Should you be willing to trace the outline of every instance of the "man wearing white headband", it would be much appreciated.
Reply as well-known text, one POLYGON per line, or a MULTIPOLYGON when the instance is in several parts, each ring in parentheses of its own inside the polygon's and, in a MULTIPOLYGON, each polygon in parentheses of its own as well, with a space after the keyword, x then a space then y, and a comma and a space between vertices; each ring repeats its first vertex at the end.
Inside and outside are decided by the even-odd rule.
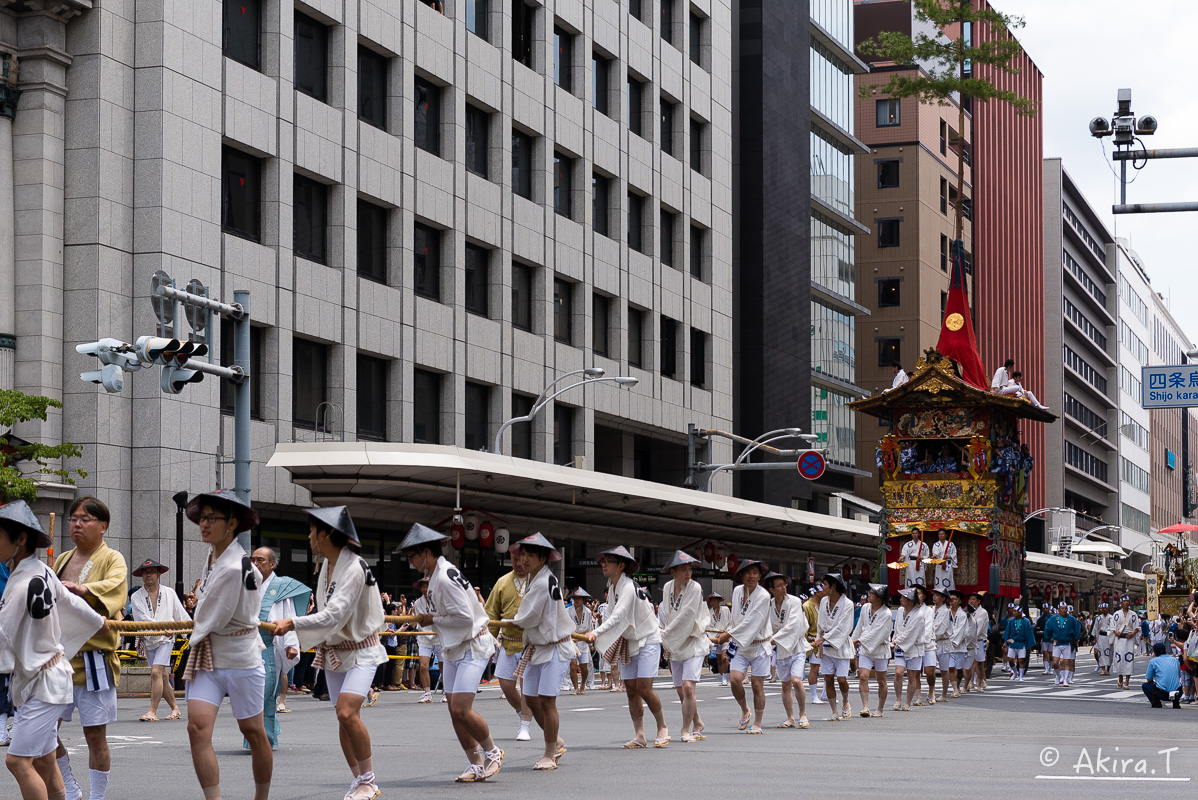
POLYGON ((1096 670, 1102 675, 1109 675, 1112 661, 1113 649, 1113 639, 1111 635, 1112 617, 1109 610, 1109 604, 1104 602, 1099 605, 1098 613, 1095 617, 1092 630, 1095 638, 1094 651, 1097 664, 1096 670))
POLYGON ((1022 607, 1011 602, 1008 606, 1012 614, 1004 631, 1004 641, 1006 645, 1006 654, 1011 663, 1012 671, 1010 680, 1014 681, 1023 682, 1026 668, 1026 659, 1028 653, 1035 643, 1034 631, 1029 621, 1023 617, 1022 607))
POLYGON ((1131 609, 1129 596, 1125 595, 1120 598, 1120 609, 1114 613, 1110 630, 1113 637, 1113 654, 1114 658, 1112 669, 1117 679, 1117 688, 1130 690, 1130 679, 1133 669, 1137 638, 1140 633, 1140 620, 1135 611, 1131 609))
POLYGON ((929 547, 923 540, 921 530, 911 530, 911 540, 903 544, 900 553, 900 560, 907 563, 904 574, 904 586, 908 588, 918 583, 924 583, 925 567, 925 562, 930 553, 929 547))
POLYGON ((1080 634, 1080 623, 1068 613, 1069 605, 1062 601, 1058 607, 1058 614, 1047 621, 1045 629, 1047 637, 1053 640, 1053 667, 1056 674, 1056 684, 1068 687, 1071 683, 1074 666, 1075 647, 1080 634))

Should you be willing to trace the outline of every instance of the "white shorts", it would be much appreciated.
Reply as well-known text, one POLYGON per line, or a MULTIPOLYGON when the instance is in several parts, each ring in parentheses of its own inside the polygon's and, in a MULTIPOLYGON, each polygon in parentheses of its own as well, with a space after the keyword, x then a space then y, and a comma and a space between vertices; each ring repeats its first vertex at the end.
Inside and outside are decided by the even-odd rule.
MULTIPOLYGON (((718 653, 726 653, 729 647, 729 643, 723 643, 725 644, 715 645, 713 649, 718 653)), ((719 636, 718 632, 716 635, 719 636)))
POLYGON ((1071 645, 1067 644, 1054 644, 1052 648, 1052 653, 1053 657, 1068 660, 1074 658, 1074 651, 1071 645))
POLYGON ((431 658, 435 656, 439 662, 442 658, 442 645, 433 645, 427 646, 422 643, 418 643, 418 657, 423 658, 431 658))
POLYGON ((819 674, 823 676, 848 677, 850 659, 842 658, 823 657, 820 663, 820 669, 819 674))
POLYGON ((472 695, 476 693, 482 676, 491 659, 476 659, 464 658, 457 661, 445 661, 443 665, 442 682, 444 694, 468 693, 472 695))
POLYGON ((808 654, 807 660, 810 665, 818 667, 821 663, 821 659, 816 650, 812 648, 808 654))
POLYGON ((494 674, 497 679, 508 681, 515 681, 515 671, 520 662, 522 655, 522 651, 519 651, 514 654, 508 654, 505 649, 501 645, 497 651, 495 658, 495 669, 494 674))
POLYGON ((1027 656, 1027 648, 1015 648, 1008 646, 1006 652, 1008 658, 1017 658, 1021 659, 1027 656))
POLYGON ((573 660, 580 665, 590 665, 592 659, 590 647, 583 643, 576 643, 578 653, 573 660))
POLYGON ((339 672, 328 669, 323 669, 330 703, 335 708, 340 693, 354 694, 365 698, 369 697, 377 665, 371 664, 356 664, 348 670, 339 672))
POLYGON ((622 679, 630 680, 637 679, 653 679, 657 677, 660 668, 661 648, 660 642, 643 646, 636 654, 632 655, 631 664, 621 665, 620 672, 622 679))
POLYGON ((858 654, 857 660, 859 670, 871 670, 883 674, 887 673, 889 658, 873 658, 869 656, 858 654))
POLYGON ((777 671, 779 680, 783 681, 797 679, 805 679, 806 657, 807 653, 800 653, 787 658, 779 658, 777 664, 777 671))
POLYGON ((770 656, 763 644, 751 658, 739 651, 733 656, 730 666, 730 671, 734 672, 747 673, 751 667, 753 677, 765 679, 769 676, 770 656))
POLYGON ((907 670, 920 671, 923 666, 924 657, 922 654, 918 656, 902 655, 895 654, 894 659, 896 668, 901 667, 907 670))
POLYGON ((600 657, 598 671, 602 674, 607 674, 611 672, 611 663, 600 657))
POLYGON ((556 648, 549 661, 539 664, 527 664, 523 674, 522 692, 526 697, 557 697, 560 693, 563 680, 571 662, 570 660, 560 660, 556 648))
POLYGON ((63 714, 69 714, 70 704, 50 704, 32 697, 16 710, 11 742, 8 748, 8 754, 16 757, 31 758, 39 758, 54 752, 58 742, 58 723, 63 714))
POLYGON ((259 664, 256 668, 237 669, 219 668, 212 671, 196 671, 194 679, 187 683, 185 697, 186 702, 199 701, 220 707, 225 696, 229 697, 231 710, 235 718, 239 720, 253 717, 263 712, 265 685, 265 664, 259 664))
POLYGON ((987 646, 987 641, 980 641, 976 646, 973 652, 974 660, 978 662, 986 662, 987 646))
POLYGON ((146 652, 146 660, 147 666, 170 666, 172 661, 173 643, 168 642, 161 645, 146 652))
POLYGON ((965 669, 970 662, 969 654, 966 652, 956 652, 947 654, 949 657, 948 667, 957 670, 965 669))
POLYGON ((673 686, 677 688, 687 681, 697 683, 700 679, 703 664, 705 657, 701 655, 682 661, 671 660, 670 667, 673 680, 673 686))
POLYGON ((68 705, 55 707, 61 709, 61 719, 65 722, 71 722, 74 709, 78 708, 81 727, 85 728, 103 726, 117 722, 117 694, 115 686, 110 686, 106 689, 95 691, 79 686, 74 686, 74 702, 68 705))
POLYGON ((963 654, 964 660, 960 669, 970 670, 976 662, 972 651, 968 651, 963 654))

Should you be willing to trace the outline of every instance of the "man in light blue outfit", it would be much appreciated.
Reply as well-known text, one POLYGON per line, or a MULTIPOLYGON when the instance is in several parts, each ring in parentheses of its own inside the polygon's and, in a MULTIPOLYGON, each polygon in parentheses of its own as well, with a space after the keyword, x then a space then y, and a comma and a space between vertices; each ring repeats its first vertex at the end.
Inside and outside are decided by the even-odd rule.
POLYGON ((1080 622, 1068 613, 1068 604, 1062 600, 1058 608, 1058 615, 1048 618, 1045 628, 1045 638, 1053 641, 1053 665, 1056 676, 1056 684, 1070 686, 1072 681, 1077 643, 1081 634, 1080 622))
POLYGON ((1162 701, 1170 698, 1174 709, 1180 708, 1181 669, 1178 659, 1167 652, 1167 646, 1159 641, 1153 645, 1154 658, 1150 660, 1145 673, 1145 681, 1142 685, 1143 692, 1149 698, 1152 708, 1162 708, 1162 701))

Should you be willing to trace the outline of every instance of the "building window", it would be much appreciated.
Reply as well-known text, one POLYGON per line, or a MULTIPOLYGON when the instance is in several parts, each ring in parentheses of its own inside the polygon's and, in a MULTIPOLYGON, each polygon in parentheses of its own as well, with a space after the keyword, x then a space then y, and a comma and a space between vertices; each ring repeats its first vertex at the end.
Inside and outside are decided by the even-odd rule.
POLYGON ((876 127, 883 127, 898 126, 900 123, 900 100, 896 98, 882 99, 876 100, 876 127))
POLYGON ((388 59, 366 47, 358 46, 358 113, 361 120, 386 131, 386 122, 388 83, 388 59))
POLYGON ((489 316, 489 263, 490 251, 477 245, 465 244, 465 279, 464 283, 465 293, 465 307, 467 311, 484 316, 489 316))
POLYGON ((692 118, 690 121, 690 167, 694 171, 704 174, 702 163, 703 161, 703 136, 705 128, 705 124, 700 120, 692 118))
POLYGON ((561 279, 555 279, 553 286, 554 291, 553 304, 553 323, 555 340, 567 344, 572 344, 573 298, 573 284, 561 279))
POLYGON ((357 263, 359 276, 382 283, 387 282, 387 248, 388 210, 359 198, 357 204, 357 263))
POLYGON ((939 207, 941 213, 947 215, 948 207, 948 187, 947 178, 941 177, 939 182, 940 186, 939 207))
POLYGON ((630 249, 643 253, 643 197, 630 192, 627 197, 628 201, 627 237, 630 249))
POLYGON ((661 150, 668 155, 673 155, 674 145, 675 113, 676 109, 675 104, 664 98, 660 98, 661 150))
POLYGON ((707 335, 702 331, 695 328, 690 328, 690 381, 693 386, 702 388, 706 385, 707 335))
POLYGON ((878 235, 878 248, 898 247, 900 243, 899 230, 899 226, 900 220, 896 219, 876 220, 878 235))
POLYGON ((327 224, 328 190, 325 185, 297 174, 294 178, 293 217, 293 248, 297 256, 321 263, 326 263, 327 255, 327 224))
POLYGON ((256 241, 260 240, 261 164, 259 159, 226 146, 222 150, 222 192, 221 221, 223 230, 256 241))
POLYGON ((947 122, 943 119, 939 121, 939 142, 941 155, 947 155, 947 142, 948 138, 947 127, 947 122))
POLYGON ((533 330, 532 321, 532 302, 533 268, 529 266, 513 262, 512 267, 512 326, 531 332, 533 330))
POLYGON ((677 214, 661 209, 660 214, 660 258, 662 265, 674 267, 674 244, 677 214))
POLYGON ((560 466, 571 466, 573 461, 573 433, 575 414, 574 408, 555 402, 553 420, 554 446, 554 463, 560 466))
POLYGON ((327 401, 328 363, 328 348, 323 344, 300 338, 293 338, 293 422, 296 427, 314 429, 320 424, 323 431, 329 432, 329 406, 319 407, 327 401))
POLYGON ((327 101, 328 43, 328 30, 326 26, 308 16, 296 12, 295 17, 295 86, 297 90, 323 102, 327 101))
POLYGON ((464 388, 464 446, 466 450, 476 451, 489 449, 493 443, 488 436, 489 428, 489 416, 491 387, 467 381, 464 388))
POLYGON ((705 231, 701 228, 691 225, 691 235, 689 267, 691 276, 702 281, 704 277, 703 263, 704 261, 704 247, 705 231))
POLYGON ((512 56, 514 60, 531 69, 535 69, 533 59, 534 45, 535 17, 536 9, 523 0, 514 0, 513 5, 512 38, 512 56))
POLYGON ((878 303, 879 307, 898 307, 900 304, 900 289, 901 281, 895 277, 890 279, 883 279, 878 281, 878 303))
POLYGON ((901 338, 878 338, 878 367, 889 367, 895 362, 901 362, 901 338))
POLYGON ((701 65, 703 30, 704 22, 703 18, 692 12, 689 16, 689 56, 691 61, 697 65, 701 65))
POLYGON ((662 316, 660 322, 660 372, 663 377, 675 378, 677 371, 677 332, 678 324, 675 320, 662 316))
POLYGON ((610 106, 609 95, 611 60, 593 52, 592 59, 592 93, 593 107, 600 113, 608 115, 610 106))
POLYGON ((440 141, 440 88, 422 79, 415 79, 414 142, 416 146, 435 155, 439 155, 440 141))
POLYGON ((674 6, 675 0, 661 0, 660 15, 660 35, 662 39, 668 43, 673 43, 674 37, 674 6))
POLYGON ((642 19, 643 10, 642 5, 642 0, 628 0, 628 8, 630 16, 631 16, 638 20, 642 19))
POLYGON ((489 0, 465 0, 466 16, 466 29, 484 40, 488 40, 488 28, 489 0))
POLYGON ((555 26, 553 31, 554 43, 554 83, 568 92, 573 92, 573 51, 574 35, 559 26, 555 26))
POLYGON ((610 214, 610 179, 594 173, 592 179, 592 225, 595 233, 605 236, 610 236, 609 218, 610 214))
POLYGON ((878 172, 878 188, 895 188, 899 187, 899 160, 896 159, 892 160, 885 160, 877 162, 878 172))
MULTIPOLYGON (((533 455, 532 440, 532 421, 512 425, 508 428, 511 438, 511 453, 512 457, 532 460, 533 455)), ((534 398, 513 393, 511 397, 511 417, 524 417, 531 414, 534 402, 534 398)))
POLYGON ((259 0, 224 0, 223 5, 224 30, 223 51, 224 55, 255 70, 260 70, 260 55, 259 44, 261 9, 259 0))
POLYGON ((947 235, 941 233, 940 238, 940 267, 943 272, 947 273, 949 268, 949 240, 947 235))
POLYGON ((488 177, 489 115, 483 110, 473 106, 467 105, 465 109, 465 166, 467 170, 484 178, 488 177))
POLYGON ((644 83, 629 75, 627 82, 627 93, 626 122, 630 132, 641 137, 643 128, 643 105, 644 83))
POLYGON ((441 444, 441 391, 442 375, 419 369, 413 371, 413 442, 419 444, 441 444))
POLYGON ((573 159, 555 150, 554 157, 554 192, 553 199, 555 212, 568 218, 572 218, 572 183, 574 164, 573 159))
POLYGON ((628 354, 628 365, 640 368, 643 364, 643 352, 644 336, 645 314, 643 310, 627 307, 628 354))
POLYGON ((358 354, 357 359, 357 435, 359 439, 387 441, 387 407, 389 362, 383 359, 358 354))
POLYGON ((592 311, 592 350, 595 355, 609 356, 609 332, 610 310, 610 297, 598 294, 593 294, 592 311))
POLYGON ((441 231, 420 223, 414 223, 414 290, 416 294, 440 302, 440 276, 441 268, 440 249, 441 231))
MULTIPOLYGON (((252 419, 263 420, 262 407, 262 328, 250 326, 250 362, 249 366, 250 414, 252 419)), ((232 367, 235 363, 234 322, 226 318, 220 318, 220 364, 232 367)), ((220 384, 221 411, 226 414, 234 414, 235 385, 230 381, 222 380, 220 384)))
POLYGON ((512 189, 515 194, 532 200, 532 179, 533 139, 530 135, 513 130, 512 135, 512 189))

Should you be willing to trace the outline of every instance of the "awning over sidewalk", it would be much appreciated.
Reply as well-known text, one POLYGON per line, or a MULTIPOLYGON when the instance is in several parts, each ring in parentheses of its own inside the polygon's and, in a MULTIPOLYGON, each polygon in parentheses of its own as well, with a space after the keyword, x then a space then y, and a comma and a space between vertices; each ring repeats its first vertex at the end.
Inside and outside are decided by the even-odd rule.
POLYGON ((394 443, 280 443, 266 466, 287 469, 294 483, 309 490, 318 505, 347 504, 355 517, 402 526, 413 522, 436 523, 450 514, 455 507, 473 507, 506 521, 514 536, 539 530, 550 536, 655 547, 680 547, 705 538, 742 546, 741 551, 764 554, 788 552, 791 558, 810 554, 826 561, 847 558, 874 560, 879 539, 877 525, 635 479, 447 446, 394 443))
POLYGON ((1074 559, 1067 558, 1036 552, 1028 552, 1026 556, 1026 567, 1028 575, 1039 578, 1058 579, 1086 579, 1100 577, 1111 577, 1112 573, 1103 566, 1074 559))

